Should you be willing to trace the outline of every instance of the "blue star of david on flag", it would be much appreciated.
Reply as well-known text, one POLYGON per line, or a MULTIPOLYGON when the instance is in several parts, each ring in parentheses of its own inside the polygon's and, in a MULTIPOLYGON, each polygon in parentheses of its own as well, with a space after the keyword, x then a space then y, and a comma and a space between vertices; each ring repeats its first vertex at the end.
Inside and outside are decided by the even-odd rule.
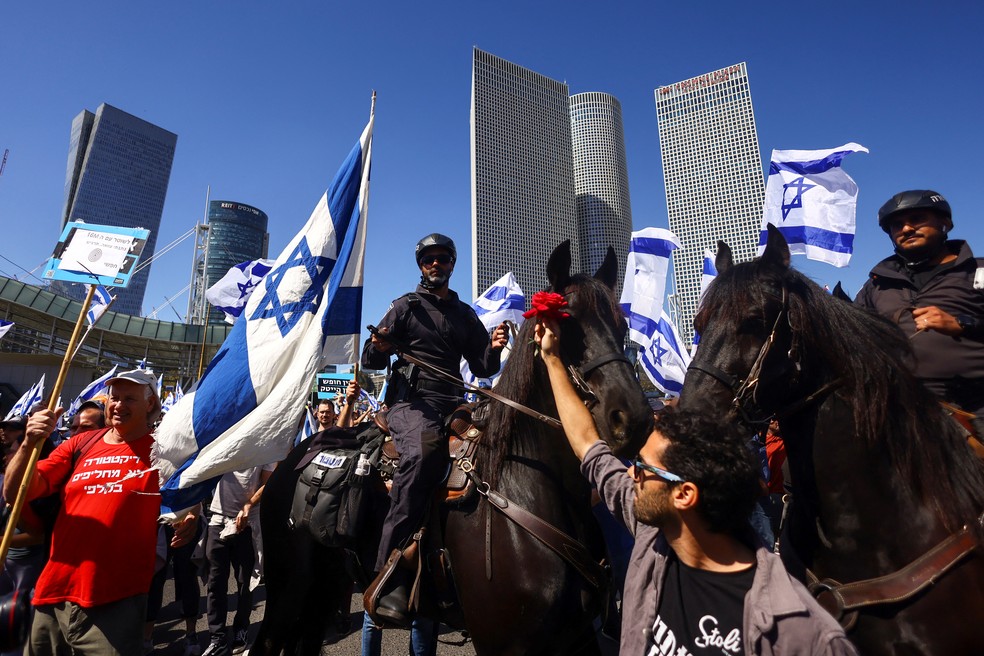
POLYGON ((657 365, 662 366, 664 365, 663 358, 668 351, 668 349, 662 347, 661 342, 660 335, 656 334, 649 349, 652 359, 657 365))
POLYGON ((800 176, 792 181, 783 185, 783 203, 781 207, 782 211, 783 221, 787 219, 790 212, 794 209, 801 209, 803 206, 803 194, 818 185, 808 183, 806 176, 800 176), (786 194, 786 190, 794 189, 794 196, 789 202, 785 202, 786 194))
POLYGON ((286 262, 272 271, 266 278, 266 293, 249 320, 275 318, 282 336, 286 336, 305 312, 315 313, 325 293, 325 285, 332 271, 335 260, 325 257, 312 255, 306 238, 302 237, 295 248, 288 257, 286 262), (283 302, 277 292, 288 270, 303 266, 310 279, 310 284, 298 300, 283 302))

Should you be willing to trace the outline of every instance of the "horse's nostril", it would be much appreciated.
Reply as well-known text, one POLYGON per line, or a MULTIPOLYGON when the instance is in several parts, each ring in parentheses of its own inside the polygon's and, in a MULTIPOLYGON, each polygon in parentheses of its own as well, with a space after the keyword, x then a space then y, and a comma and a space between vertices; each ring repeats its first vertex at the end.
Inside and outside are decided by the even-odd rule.
POLYGON ((612 434, 615 435, 620 436, 624 435, 627 427, 628 419, 627 415, 623 410, 617 409, 610 412, 610 425, 612 434))

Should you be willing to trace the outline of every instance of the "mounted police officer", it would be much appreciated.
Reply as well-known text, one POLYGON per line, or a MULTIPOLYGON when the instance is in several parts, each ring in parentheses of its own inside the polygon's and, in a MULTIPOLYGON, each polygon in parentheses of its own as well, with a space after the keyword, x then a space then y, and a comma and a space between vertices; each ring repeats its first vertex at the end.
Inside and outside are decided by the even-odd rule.
MULTIPOLYGON (((395 347, 460 379, 460 358, 465 357, 476 377, 489 377, 499 371, 501 351, 509 339, 505 324, 498 326, 490 336, 473 309, 447 286, 457 258, 453 240, 435 232, 423 238, 416 245, 415 256, 422 275, 416 290, 395 300, 379 324, 379 334, 374 334, 364 345, 361 361, 364 368, 385 369, 395 347)), ((394 477, 391 493, 391 504, 384 526, 375 570, 381 570, 394 548, 401 548, 421 524, 434 490, 446 475, 448 460, 447 439, 443 430, 444 418, 462 401, 463 387, 415 366, 398 356, 388 387, 386 398, 389 428, 401 456, 400 466, 394 477)), ((395 577, 395 585, 379 600, 378 613, 395 624, 405 625, 408 620, 408 581, 395 577)))
MULTIPOLYGON (((879 225, 890 237, 895 247, 895 254, 878 263, 870 272, 870 277, 854 301, 892 320, 908 335, 915 357, 915 374, 934 394, 966 411, 984 416, 984 260, 975 258, 968 244, 962 240, 946 239, 953 225, 950 205, 942 195, 932 190, 910 190, 896 194, 880 208, 878 215, 879 225)), ((980 419, 974 422, 979 436, 984 426, 980 419)))

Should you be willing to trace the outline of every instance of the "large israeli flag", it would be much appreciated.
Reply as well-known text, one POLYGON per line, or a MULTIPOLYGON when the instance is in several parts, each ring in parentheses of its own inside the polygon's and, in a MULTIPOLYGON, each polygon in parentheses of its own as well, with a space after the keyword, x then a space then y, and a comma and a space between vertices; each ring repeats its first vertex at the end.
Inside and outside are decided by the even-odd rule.
POLYGON ((641 361, 643 369, 656 387, 671 396, 678 396, 682 389, 685 376, 692 357, 687 352, 675 326, 665 312, 661 312, 655 331, 649 344, 641 353, 641 361))
POLYGON ((155 454, 162 482, 162 509, 166 512, 188 508, 204 498, 222 474, 283 459, 293 440, 317 371, 328 363, 355 362, 361 316, 362 285, 373 119, 369 123, 306 224, 277 258, 271 270, 248 301, 241 320, 236 323, 194 390, 187 393, 164 418, 157 432, 155 454))
POLYGON ((69 417, 73 416, 78 412, 79 408, 84 402, 92 400, 97 396, 105 391, 109 380, 114 377, 119 365, 115 365, 110 371, 94 380, 87 386, 82 391, 73 401, 64 415, 69 417))
POLYGON ((4 320, 0 320, 0 338, 1 340, 14 325, 14 322, 4 320))
POLYGON ((40 380, 31 387, 14 405, 10 412, 6 415, 5 420, 8 420, 18 416, 28 414, 33 406, 43 400, 45 388, 45 376, 43 373, 40 380))
POLYGON ((242 313, 253 291, 270 271, 275 260, 264 259, 242 262, 229 269, 225 275, 205 292, 205 296, 208 302, 224 313, 226 322, 232 324, 242 313))
POLYGON ((792 254, 804 254, 810 259, 821 261, 840 267, 848 265, 853 249, 858 188, 855 182, 841 167, 842 160, 851 153, 869 151, 862 146, 852 142, 836 148, 824 150, 773 150, 766 190, 759 248, 759 254, 763 253, 767 239, 767 225, 772 222, 784 236, 792 254))
MULTIPOLYGON (((471 305, 489 333, 504 321, 511 321, 518 327, 522 325, 524 319, 522 315, 525 309, 525 297, 515 278, 513 272, 508 272, 492 285, 471 305)), ((479 386, 483 380, 488 386, 492 386, 498 375, 488 379, 479 379, 472 373, 466 360, 462 358, 460 368, 461 374, 464 381, 479 386)), ((503 351, 500 360, 503 365, 509 356, 510 350, 508 345, 503 351)))
POLYGON ((680 248, 680 244, 676 236, 668 230, 660 228, 646 228, 640 231, 632 232, 620 304, 628 319, 629 338, 645 348, 649 345, 663 307, 670 255, 673 250, 680 248))

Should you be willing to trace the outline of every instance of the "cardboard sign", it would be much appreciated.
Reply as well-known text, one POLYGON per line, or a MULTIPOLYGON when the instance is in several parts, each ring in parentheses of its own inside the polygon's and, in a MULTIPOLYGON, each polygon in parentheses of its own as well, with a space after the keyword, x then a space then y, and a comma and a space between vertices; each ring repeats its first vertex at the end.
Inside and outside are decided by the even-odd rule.
POLYGON ((116 287, 126 287, 149 236, 149 230, 141 228, 130 228, 89 224, 79 221, 67 223, 43 274, 45 279, 88 284, 98 284, 116 287))
POLYGON ((317 395, 319 399, 325 399, 344 398, 345 392, 349 382, 354 379, 354 374, 350 373, 339 373, 335 374, 317 374, 317 395))

